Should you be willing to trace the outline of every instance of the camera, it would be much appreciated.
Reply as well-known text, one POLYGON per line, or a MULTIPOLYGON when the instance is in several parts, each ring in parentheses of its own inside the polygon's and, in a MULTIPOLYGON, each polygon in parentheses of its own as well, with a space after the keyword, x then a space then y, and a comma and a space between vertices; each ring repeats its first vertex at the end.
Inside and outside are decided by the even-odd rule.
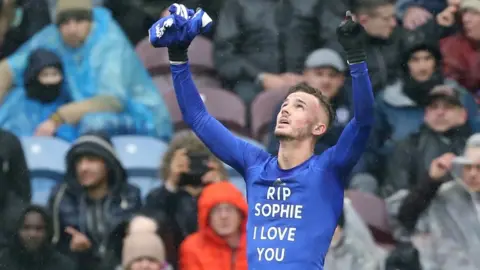
POLYGON ((188 153, 187 155, 190 161, 190 169, 188 173, 185 173, 180 176, 179 186, 194 186, 196 187, 203 186, 202 180, 202 176, 206 174, 210 169, 208 166, 210 156, 208 154, 200 153, 188 153))

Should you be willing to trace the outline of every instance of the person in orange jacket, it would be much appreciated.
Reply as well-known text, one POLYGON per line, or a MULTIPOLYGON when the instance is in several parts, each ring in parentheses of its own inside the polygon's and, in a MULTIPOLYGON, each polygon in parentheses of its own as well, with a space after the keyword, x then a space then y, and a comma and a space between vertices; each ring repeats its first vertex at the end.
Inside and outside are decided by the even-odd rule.
POLYGON ((199 230, 185 239, 180 248, 180 270, 247 270, 246 243, 246 225, 248 209, 246 201, 240 191, 232 184, 225 181, 209 184, 203 191, 199 199, 198 205, 199 219, 199 230))

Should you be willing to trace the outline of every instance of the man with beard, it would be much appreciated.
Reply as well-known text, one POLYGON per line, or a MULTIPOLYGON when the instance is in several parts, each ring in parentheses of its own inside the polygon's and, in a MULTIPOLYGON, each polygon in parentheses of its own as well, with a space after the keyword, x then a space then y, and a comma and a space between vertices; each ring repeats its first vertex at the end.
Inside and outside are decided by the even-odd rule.
POLYGON ((75 269, 75 264, 67 257, 55 250, 51 244, 51 240, 53 235, 53 226, 50 218, 42 208, 37 206, 30 206, 23 212, 18 224, 18 230, 14 235, 11 245, 0 253, 0 270, 60 270, 75 269))

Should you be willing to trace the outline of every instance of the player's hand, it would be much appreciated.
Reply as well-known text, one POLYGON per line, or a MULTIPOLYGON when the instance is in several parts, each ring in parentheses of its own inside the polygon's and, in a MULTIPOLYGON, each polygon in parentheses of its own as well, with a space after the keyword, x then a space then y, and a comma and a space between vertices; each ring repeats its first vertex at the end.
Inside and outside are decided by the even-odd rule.
POLYGON ((450 171, 452 167, 452 163, 455 156, 453 153, 446 153, 432 161, 429 170, 429 175, 431 179, 436 181, 441 179, 443 177, 450 171))
POLYGON ((70 243, 70 250, 73 252, 83 252, 91 248, 92 245, 90 241, 87 236, 72 227, 67 227, 64 231, 72 237, 70 243))
POLYGON ((406 29, 411 30, 413 30, 418 27, 424 24, 430 19, 432 18, 432 14, 427 10, 421 7, 415 6, 411 6, 413 7, 408 8, 403 18, 403 25, 406 29))
POLYGON ((212 24, 212 19, 201 9, 197 9, 196 13, 191 9, 187 9, 184 5, 178 4, 172 4, 168 10, 170 15, 162 18, 153 24, 149 31, 149 40, 153 47, 169 47, 169 56, 171 61, 178 61, 180 62, 187 61, 187 54, 186 52, 192 40, 198 35, 209 31, 212 24))
POLYGON ((347 60, 351 63, 358 63, 366 60, 365 47, 367 36, 365 30, 362 25, 354 21, 351 12, 347 11, 345 20, 340 24, 336 31, 338 41, 342 46, 347 54, 347 60))
POLYGON ((441 26, 445 27, 449 27, 453 25, 455 22, 455 13, 456 13, 458 9, 457 6, 451 5, 453 6, 449 6, 436 16, 437 23, 441 26))

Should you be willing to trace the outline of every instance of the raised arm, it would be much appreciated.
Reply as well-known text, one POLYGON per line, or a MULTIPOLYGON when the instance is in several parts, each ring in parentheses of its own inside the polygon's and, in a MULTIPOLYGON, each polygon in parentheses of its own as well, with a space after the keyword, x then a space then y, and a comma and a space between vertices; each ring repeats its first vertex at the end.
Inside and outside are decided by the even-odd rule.
POLYGON ((343 131, 337 143, 333 148, 332 159, 333 164, 338 167, 338 169, 350 171, 359 159, 366 147, 368 138, 373 125, 374 101, 372 89, 369 78, 367 66, 365 62, 350 65, 350 70, 352 78, 352 83, 354 103, 354 116, 347 125, 343 131))
POLYGON ((244 175, 247 168, 268 157, 268 153, 247 142, 236 137, 218 121, 208 113, 204 104, 193 81, 189 68, 187 53, 188 46, 195 36, 199 34, 211 25, 211 20, 209 16, 200 9, 194 14, 193 10, 188 10, 182 5, 174 4, 169 9, 171 15, 161 19, 152 26, 149 32, 151 44, 156 47, 168 47, 169 57, 176 96, 184 120, 195 133, 216 156, 239 172, 244 175))
POLYGON ((366 59, 364 47, 365 42, 365 31, 361 25, 353 21, 351 17, 347 14, 347 20, 338 28, 337 33, 339 41, 342 45, 346 52, 352 78, 352 84, 354 104, 354 116, 343 131, 336 145, 331 150, 331 163, 342 177, 344 180, 350 174, 351 170, 355 165, 365 150, 370 132, 372 128, 374 119, 374 97, 366 63, 366 59))
POLYGON ((217 157, 238 171, 243 174, 246 168, 256 163, 258 159, 264 158, 269 155, 261 149, 235 136, 217 120, 208 113, 194 83, 190 72, 188 62, 181 64, 172 64, 171 68, 175 91, 180 109, 184 120, 195 133, 217 157))

